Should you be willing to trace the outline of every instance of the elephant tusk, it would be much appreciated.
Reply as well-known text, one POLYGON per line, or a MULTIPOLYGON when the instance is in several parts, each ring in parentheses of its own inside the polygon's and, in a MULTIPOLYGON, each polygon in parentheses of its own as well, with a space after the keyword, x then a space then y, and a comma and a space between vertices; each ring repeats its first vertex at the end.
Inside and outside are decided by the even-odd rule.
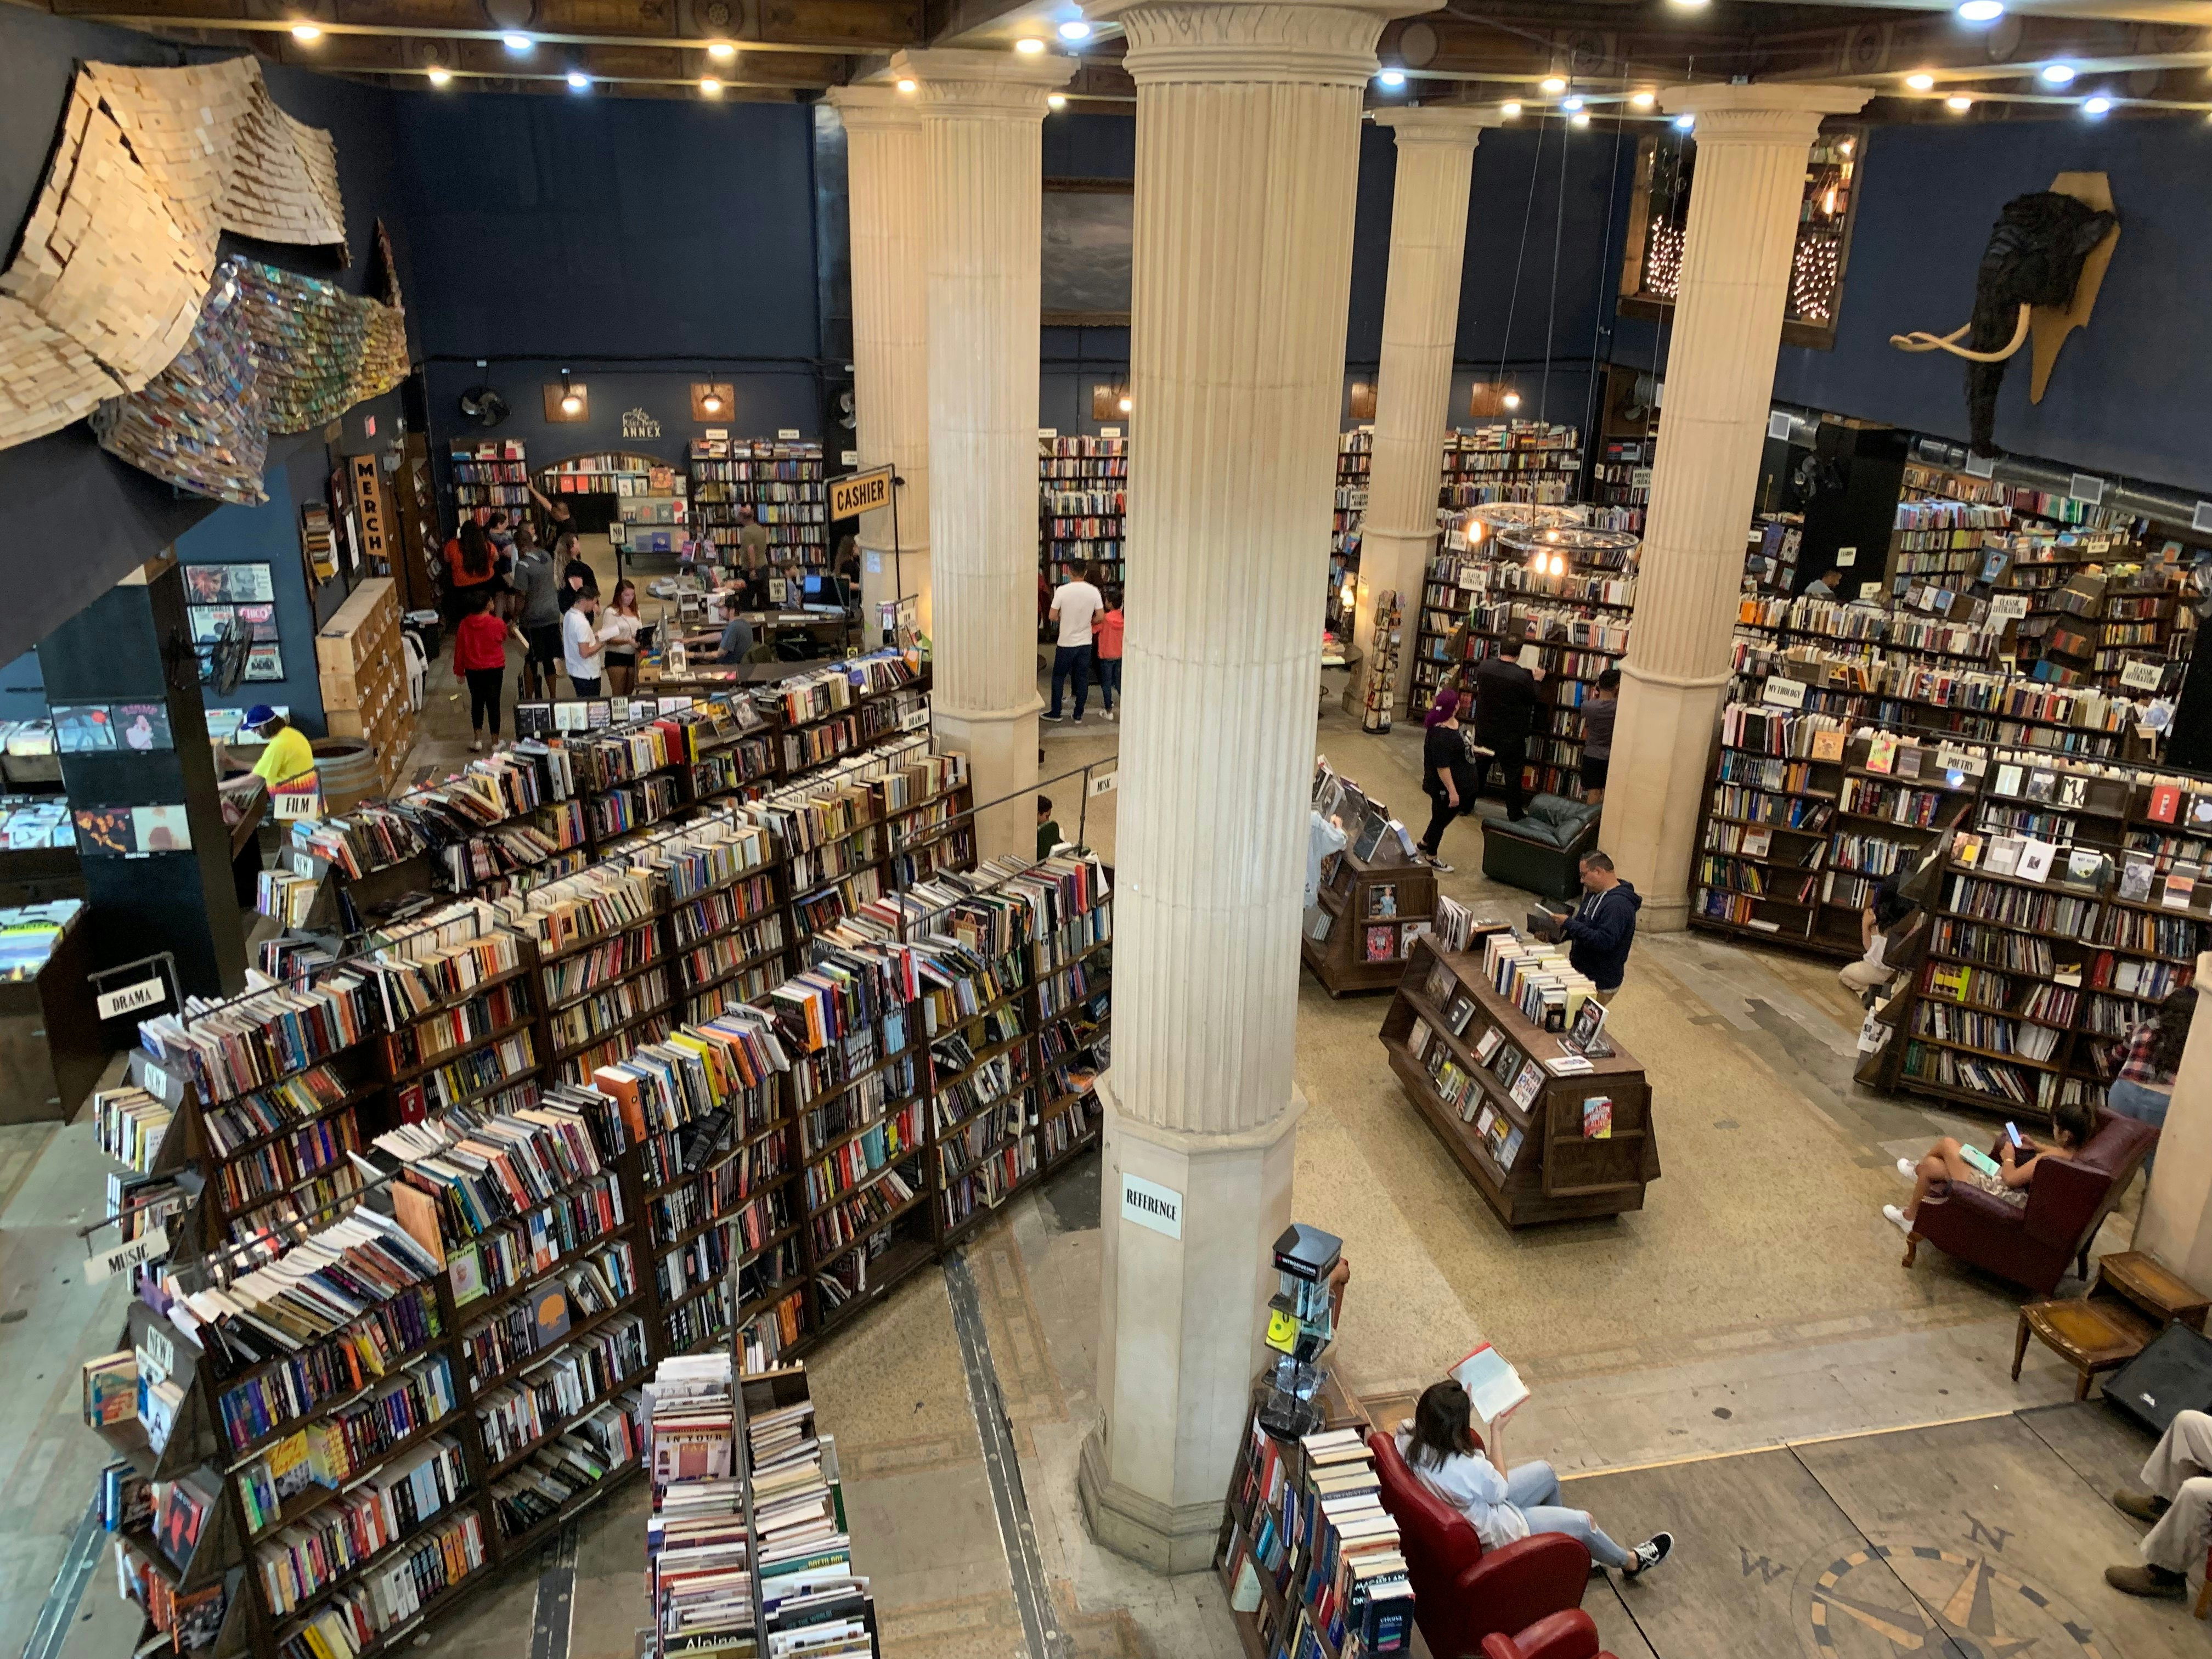
POLYGON ((2032 307, 2023 303, 2020 306, 2017 326, 2011 340, 2002 349, 1994 352, 1981 352, 1961 347, 1953 343, 1967 332, 1971 324, 1941 337, 1922 332, 1890 337, 1892 345, 1907 351, 1942 350, 1970 362, 1995 362, 2006 361, 2017 353, 2028 337, 2032 321, 2032 307))

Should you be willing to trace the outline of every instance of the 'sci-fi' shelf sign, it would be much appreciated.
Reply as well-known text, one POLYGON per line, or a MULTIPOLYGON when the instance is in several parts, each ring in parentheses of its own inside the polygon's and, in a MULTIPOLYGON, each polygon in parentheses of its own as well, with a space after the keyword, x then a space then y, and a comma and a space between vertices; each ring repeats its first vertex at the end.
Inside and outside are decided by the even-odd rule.
POLYGON ((1178 1192, 1154 1184, 1125 1170, 1121 1178, 1121 1218, 1177 1240, 1182 1237, 1182 1195, 1178 1192))

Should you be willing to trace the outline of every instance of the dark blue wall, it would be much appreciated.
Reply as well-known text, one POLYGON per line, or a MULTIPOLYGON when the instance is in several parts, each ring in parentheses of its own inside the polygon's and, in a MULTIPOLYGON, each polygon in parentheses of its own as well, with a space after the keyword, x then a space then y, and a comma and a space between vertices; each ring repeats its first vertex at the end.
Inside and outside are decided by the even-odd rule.
POLYGON ((1879 127, 1869 139, 1834 351, 1784 348, 1777 377, 1778 398, 1965 440, 1964 364, 1945 355, 1905 355, 1887 344, 1889 335, 1920 329, 1943 334, 1968 320, 1978 261, 2000 206, 2018 193, 2047 188, 2060 171, 2108 173, 2122 231, 2090 325, 2067 340, 2040 407, 2028 403, 2028 354, 2025 349, 2006 374, 1996 430, 2002 447, 2101 472, 2212 490, 2212 460, 2203 390, 2212 380, 2212 319, 2204 303, 2212 242, 2204 181, 2212 175, 2212 135, 2203 120, 2060 120, 1879 127))
POLYGON ((392 94, 392 136, 410 184, 410 295, 422 319, 423 351, 431 358, 630 358, 686 368, 750 358, 811 364, 816 352, 811 114, 804 105, 471 94, 454 97, 426 90, 392 94))

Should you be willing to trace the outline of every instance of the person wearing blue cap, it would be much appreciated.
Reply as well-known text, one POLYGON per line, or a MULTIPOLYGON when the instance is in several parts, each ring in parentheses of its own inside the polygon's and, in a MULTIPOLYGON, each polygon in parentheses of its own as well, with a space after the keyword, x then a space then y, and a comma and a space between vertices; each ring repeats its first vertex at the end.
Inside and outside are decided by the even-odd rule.
POLYGON ((249 788, 257 779, 273 790, 291 779, 315 770, 315 759, 308 738, 269 705, 255 704, 242 715, 240 725, 258 735, 264 744, 260 757, 250 766, 226 745, 217 744, 219 764, 226 769, 236 769, 236 775, 224 778, 222 787, 228 790, 249 788))

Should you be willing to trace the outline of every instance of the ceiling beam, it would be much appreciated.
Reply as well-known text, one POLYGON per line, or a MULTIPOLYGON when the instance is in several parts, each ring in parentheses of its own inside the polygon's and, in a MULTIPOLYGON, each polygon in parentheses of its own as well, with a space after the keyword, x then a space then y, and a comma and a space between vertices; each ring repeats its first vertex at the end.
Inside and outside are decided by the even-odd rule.
MULTIPOLYGON (((437 27, 410 23, 374 23, 329 21, 306 16, 327 39, 345 36, 391 37, 439 40, 501 42, 508 33, 526 33, 538 45, 671 48, 705 52, 714 46, 733 46, 739 53, 791 53, 850 56, 891 51, 915 43, 905 41, 769 41, 742 37, 653 35, 437 27)), ((120 13, 56 9, 56 15, 146 32, 191 29, 240 33, 269 33, 290 36, 296 20, 222 16, 197 13, 120 13)))

